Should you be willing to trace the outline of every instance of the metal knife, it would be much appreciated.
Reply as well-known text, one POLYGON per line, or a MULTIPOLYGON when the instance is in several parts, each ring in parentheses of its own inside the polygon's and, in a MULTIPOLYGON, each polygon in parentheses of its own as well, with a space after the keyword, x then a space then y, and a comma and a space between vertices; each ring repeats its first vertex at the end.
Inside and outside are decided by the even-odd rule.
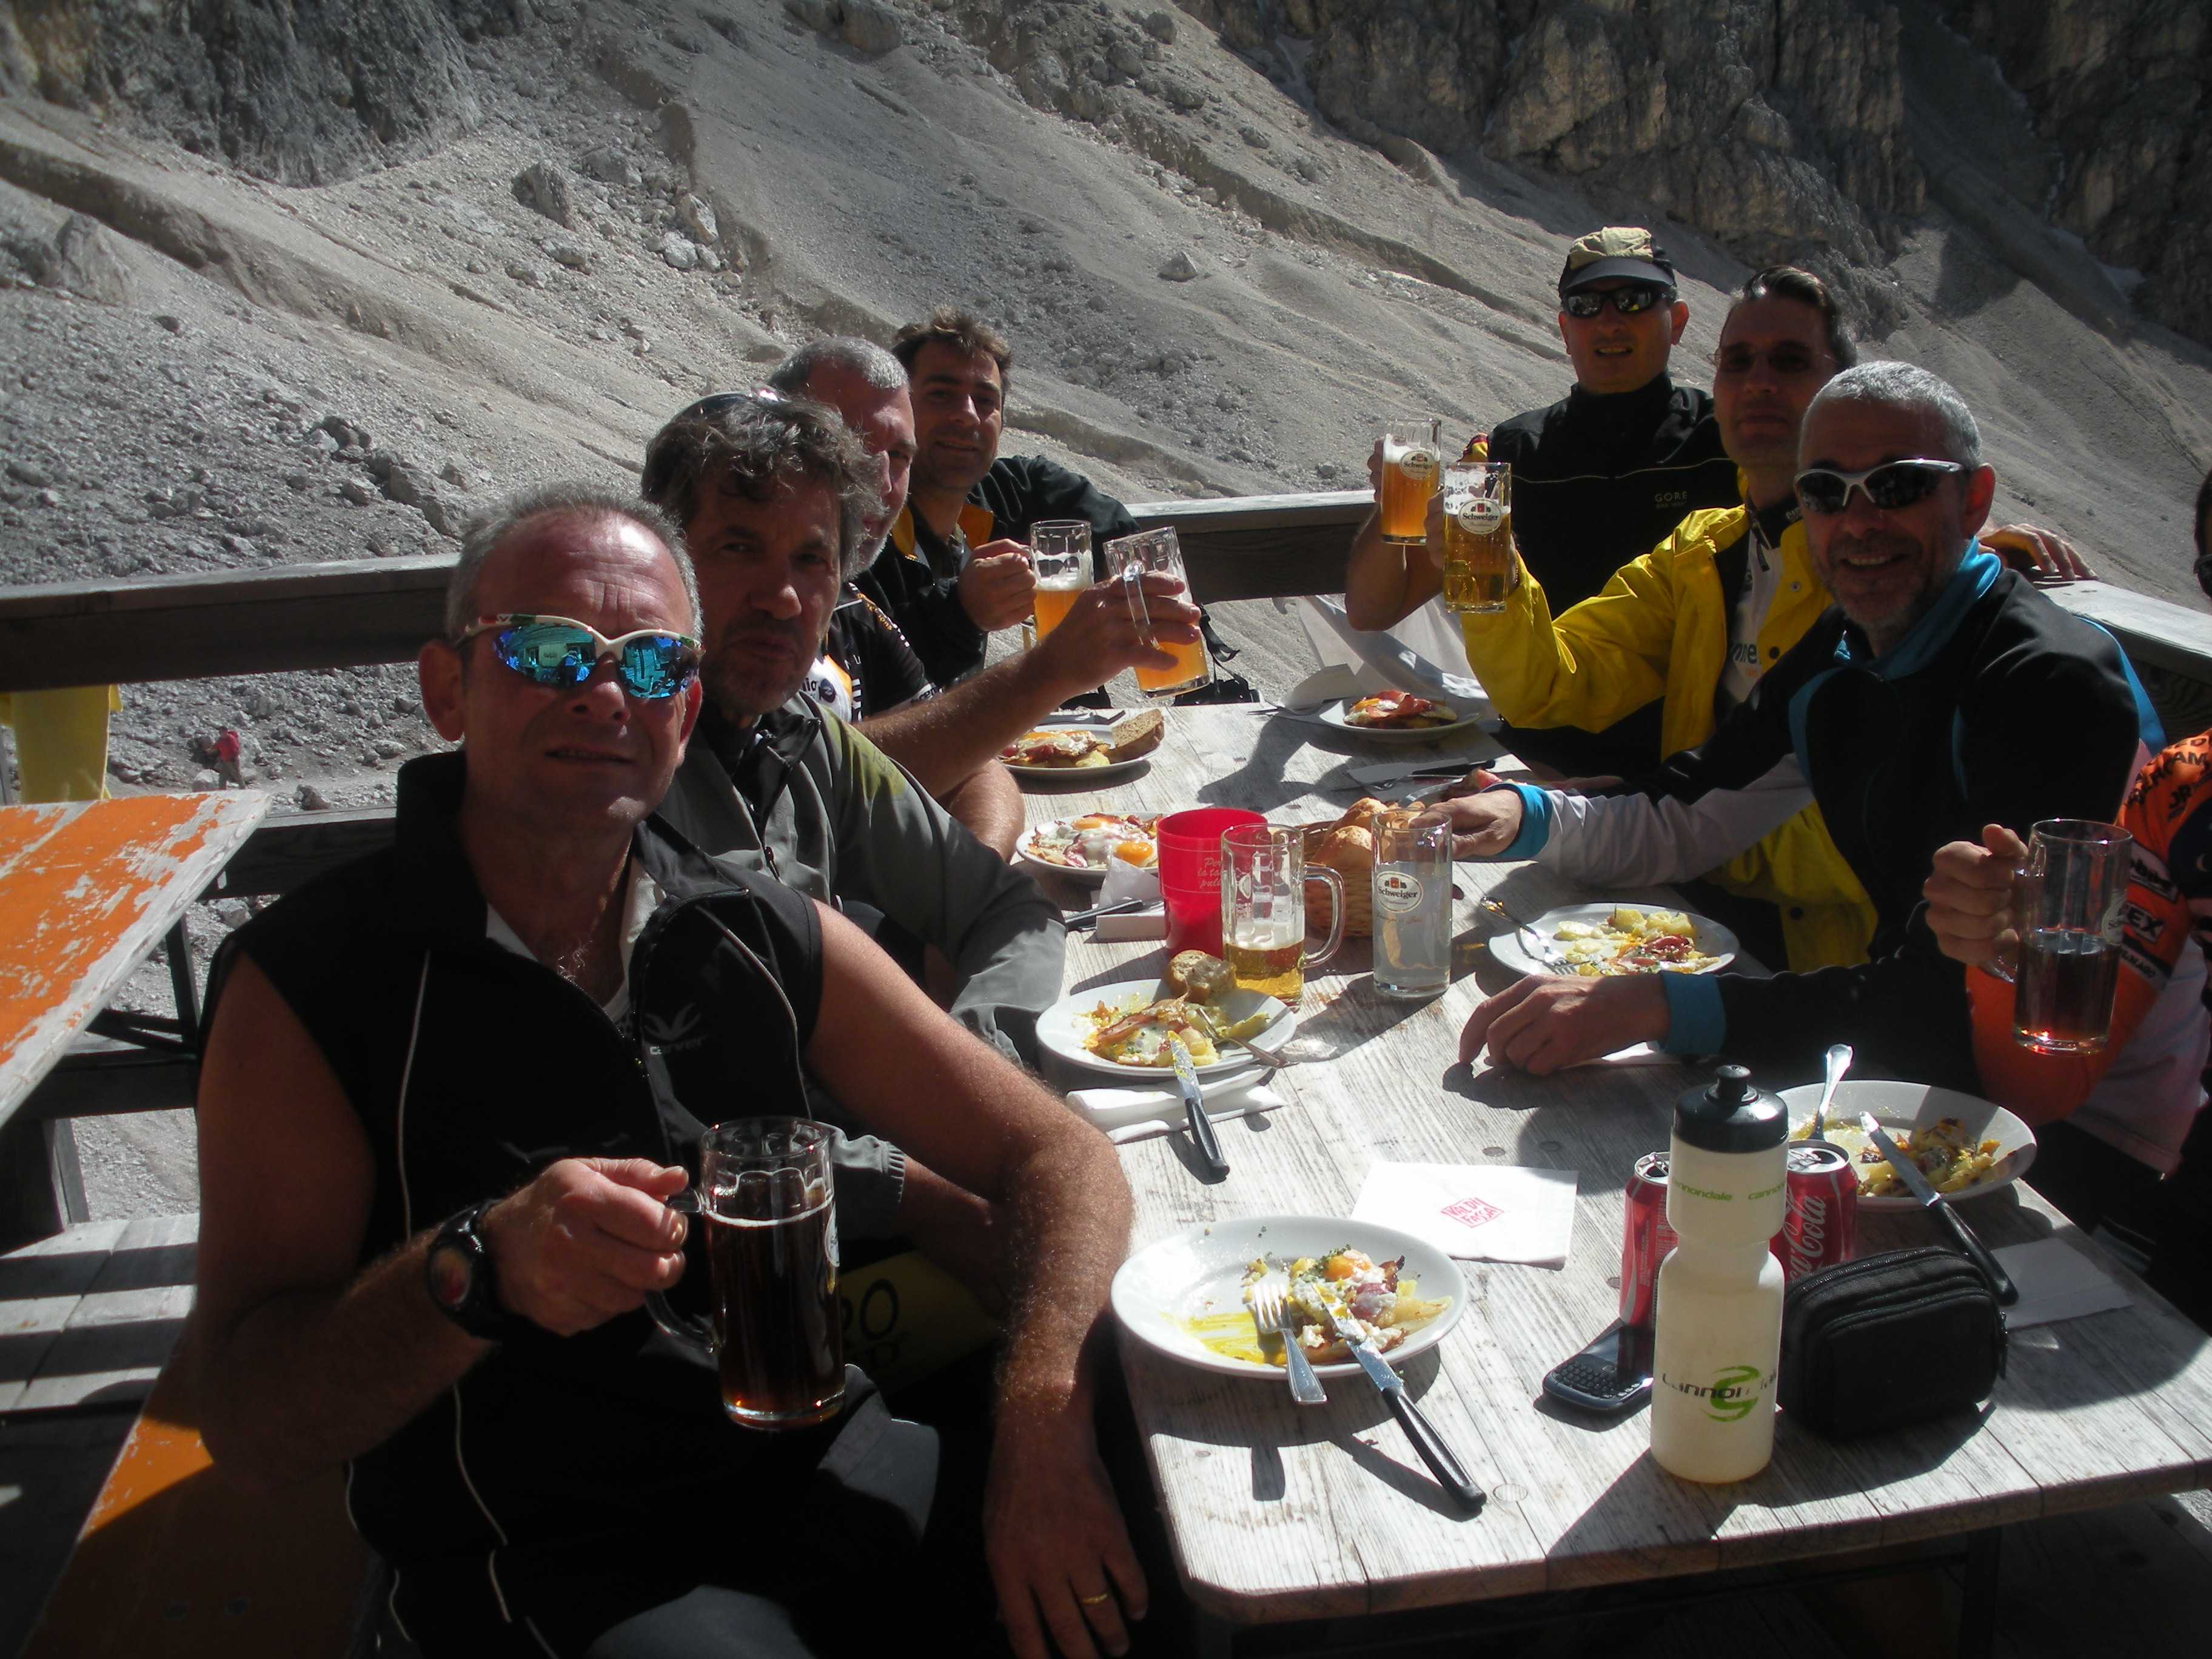
POLYGON ((1131 897, 1097 906, 1063 916, 1064 927, 1069 931, 1092 925, 1103 917, 1133 912, 1146 908, 1153 901, 1144 897, 1131 897))
POLYGON ((1405 1390, 1403 1382, 1353 1326, 1332 1307, 1328 1310, 1334 1333, 1344 1341, 1368 1377, 1381 1392, 1407 1437, 1445 1490, 1470 1514, 1481 1510, 1487 1495, 1472 1481, 1405 1390))
POLYGON ((1873 1144, 1881 1152, 1917 1203, 1940 1218, 1963 1252, 1989 1281, 2001 1306, 2011 1306, 2020 1299, 2017 1288, 1955 1209, 1936 1194, 1923 1174, 1869 1113, 1860 1113, 1860 1123, 1873 1144))
POLYGON ((1190 1056, 1180 1039, 1170 1035, 1166 1043, 1186 1110, 1191 1134, 1202 1159, 1217 1177, 1226 1177, 1230 1166, 1223 1154, 1213 1127, 1205 1110, 1202 1095, 1190 1056))

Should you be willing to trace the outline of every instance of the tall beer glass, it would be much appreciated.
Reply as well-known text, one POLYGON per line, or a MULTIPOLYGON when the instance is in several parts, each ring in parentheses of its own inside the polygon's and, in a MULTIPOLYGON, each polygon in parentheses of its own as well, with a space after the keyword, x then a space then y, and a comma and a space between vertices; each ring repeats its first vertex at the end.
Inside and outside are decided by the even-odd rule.
POLYGON ((1147 570, 1170 575, 1182 585, 1188 597, 1188 586, 1175 528, 1168 526, 1107 542, 1105 550, 1110 574, 1121 580, 1132 618, 1145 641, 1172 655, 1176 660, 1167 668, 1139 667, 1134 671, 1137 690, 1152 697, 1167 697, 1210 683, 1211 667, 1203 639, 1188 643, 1166 643, 1155 641, 1140 577, 1147 570))
POLYGON ((1403 544, 1419 544, 1425 542, 1425 519, 1430 498, 1436 491, 1443 458, 1440 418, 1422 417, 1393 422, 1381 433, 1382 464, 1378 505, 1381 539, 1403 544))
POLYGON ((845 1392, 838 1284, 839 1259, 830 1152, 834 1132, 819 1123, 789 1117, 733 1120, 710 1130, 700 1139, 697 1177, 670 1206, 695 1216, 713 1285, 710 1322, 680 1314, 659 1295, 647 1297, 653 1316, 672 1336, 715 1359, 726 1414, 742 1425, 770 1430, 799 1429, 824 1421, 841 1409, 845 1392))
POLYGON ((1514 563, 1510 514, 1511 469, 1506 463, 1457 463, 1443 469, 1441 488, 1443 498, 1443 562, 1442 598, 1446 608, 1457 612, 1494 613, 1504 611, 1514 563))
POLYGON ((1033 604, 1036 638, 1042 641, 1066 617, 1075 600, 1091 580, 1091 527, 1083 520, 1047 521, 1034 524, 1030 533, 1030 560, 1037 585, 1033 604))
POLYGON ((1295 1007, 1302 994, 1304 969, 1328 959, 1341 942, 1346 910, 1343 879, 1334 869, 1304 867, 1302 831, 1264 823, 1232 827, 1222 832, 1220 882, 1224 957, 1240 988, 1261 993, 1295 1007), (1330 887, 1333 902, 1330 931, 1319 951, 1306 951, 1304 883, 1318 880, 1330 887))
POLYGON ((2033 826, 2026 864, 2014 881, 2014 913, 2021 945, 2015 981, 2014 1033, 2016 1042, 2043 1054, 2094 1054, 2105 1048, 2112 1011, 2123 927, 2122 912, 2134 843, 2128 832, 2111 824, 2078 820, 2047 820, 2033 826))

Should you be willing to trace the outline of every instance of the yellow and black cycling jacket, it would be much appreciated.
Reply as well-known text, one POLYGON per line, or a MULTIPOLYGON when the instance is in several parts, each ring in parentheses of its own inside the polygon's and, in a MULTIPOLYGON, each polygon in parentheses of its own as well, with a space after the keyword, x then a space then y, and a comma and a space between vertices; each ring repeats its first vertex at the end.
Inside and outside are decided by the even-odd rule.
MULTIPOLYGON (((1662 696, 1662 756, 1698 748, 1716 729, 1716 694, 1728 659, 1729 618, 1718 566, 1721 555, 1750 533, 1748 510, 1740 506, 1692 511, 1656 548, 1621 567, 1599 592, 1553 618, 1542 586, 1524 568, 1503 612, 1462 616, 1469 663, 1501 715, 1517 726, 1601 730, 1662 696)), ((1863 962, 1876 921, 1872 902, 1830 837, 1817 805, 1809 805, 1773 833, 1707 876, 1730 891, 1778 904, 1792 970, 1863 962)), ((1811 570, 1802 525, 1792 521, 1779 538, 1780 580, 1756 637, 1761 669, 1784 656, 1829 605, 1829 594, 1811 570)))

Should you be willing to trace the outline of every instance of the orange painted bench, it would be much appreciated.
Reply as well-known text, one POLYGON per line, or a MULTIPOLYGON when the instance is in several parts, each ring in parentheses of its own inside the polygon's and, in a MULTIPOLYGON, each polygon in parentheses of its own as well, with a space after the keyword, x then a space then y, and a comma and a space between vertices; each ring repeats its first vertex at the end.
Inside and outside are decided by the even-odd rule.
POLYGON ((222 1478, 200 1441, 186 1381, 174 1366, 164 1373, 131 1430, 80 1533, 70 1562, 21 1654, 21 1659, 337 1659, 356 1651, 376 1559, 347 1519, 338 1471, 268 1496, 248 1495, 222 1478))

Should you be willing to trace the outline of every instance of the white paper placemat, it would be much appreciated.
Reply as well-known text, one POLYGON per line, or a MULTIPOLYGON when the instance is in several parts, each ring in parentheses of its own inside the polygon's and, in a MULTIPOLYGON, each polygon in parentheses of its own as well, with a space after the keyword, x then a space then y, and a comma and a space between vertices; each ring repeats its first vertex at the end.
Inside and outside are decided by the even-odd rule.
POLYGON ((2061 1236, 1997 1249, 1993 1254, 2021 1293, 2016 1305, 2004 1310, 2005 1324, 2013 1330, 2074 1318, 2130 1305, 2133 1300, 2128 1290, 2061 1236))
POLYGON ((1484 1166, 1382 1162, 1371 1166, 1352 1211, 1353 1218, 1401 1229, 1456 1258, 1559 1267, 1565 1264, 1571 1237, 1577 1182, 1575 1170, 1520 1166, 1484 1166))

